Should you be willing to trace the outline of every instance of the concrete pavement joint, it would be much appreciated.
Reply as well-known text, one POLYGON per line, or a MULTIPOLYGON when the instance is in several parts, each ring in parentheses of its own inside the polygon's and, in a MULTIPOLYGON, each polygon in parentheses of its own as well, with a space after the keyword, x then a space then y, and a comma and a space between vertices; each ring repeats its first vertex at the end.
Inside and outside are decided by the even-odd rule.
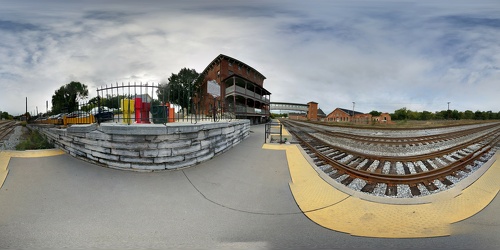
POLYGON ((298 212, 288 213, 273 213, 259 212, 244 210, 230 207, 223 204, 217 202, 207 197, 204 193, 200 191, 187 175, 183 169, 182 172, 188 181, 199 194, 206 200, 218 206, 231 210, 235 211, 249 214, 262 215, 293 215, 300 214, 304 213, 302 211, 298 212))

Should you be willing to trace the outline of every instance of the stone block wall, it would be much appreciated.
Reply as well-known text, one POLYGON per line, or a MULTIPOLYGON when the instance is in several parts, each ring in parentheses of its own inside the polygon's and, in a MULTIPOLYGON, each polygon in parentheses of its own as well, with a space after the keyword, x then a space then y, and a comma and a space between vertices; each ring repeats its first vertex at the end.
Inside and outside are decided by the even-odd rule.
POLYGON ((209 123, 201 124, 167 124, 167 126, 159 124, 130 125, 109 123, 104 123, 99 126, 95 124, 85 125, 74 125, 66 129, 59 129, 51 125, 30 125, 30 128, 38 130, 47 136, 47 138, 59 148, 75 157, 94 163, 112 168, 135 170, 139 171, 144 170, 148 171, 183 168, 198 164, 226 151, 236 145, 249 136, 250 120, 237 120, 230 122, 209 123))

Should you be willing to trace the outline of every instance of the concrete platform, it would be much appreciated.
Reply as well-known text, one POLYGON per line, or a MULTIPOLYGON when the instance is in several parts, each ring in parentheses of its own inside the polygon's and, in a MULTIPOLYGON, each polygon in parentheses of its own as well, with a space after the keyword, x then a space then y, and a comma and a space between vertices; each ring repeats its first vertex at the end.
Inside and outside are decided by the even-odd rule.
MULTIPOLYGON (((9 173, 0 192, 0 248, 110 248, 267 249, 343 249, 362 248, 391 249, 395 248, 434 249, 496 249, 500 244, 500 239, 497 235, 500 230, 500 199, 495 199, 479 213, 469 218, 447 226, 448 237, 405 239, 360 237, 352 237, 348 230, 331 230, 311 220, 311 214, 322 216, 332 224, 343 224, 347 217, 356 224, 355 211, 340 210, 334 214, 325 209, 349 202, 355 202, 356 198, 348 196, 339 196, 331 186, 315 193, 316 182, 323 182, 310 166, 301 163, 299 150, 263 150, 264 125, 252 126, 249 138, 223 154, 189 169, 151 173, 142 173, 109 169, 84 162, 65 154, 36 158, 9 157, 8 167, 9 173), (304 204, 295 196, 299 191, 323 202, 325 208, 304 204)), ((376 220, 376 216, 370 217, 368 211, 381 212, 381 208, 372 202, 363 204, 357 209, 365 212, 365 221, 376 220)), ((393 220, 398 225, 411 227, 406 222, 393 220)), ((463 202, 462 208, 476 201, 463 202)), ((384 216, 393 216, 388 212, 384 216)))
POLYGON ((392 238, 410 238, 447 236, 451 234, 451 224, 467 219, 484 209, 496 196, 500 188, 500 184, 494 180, 500 175, 500 162, 496 161, 483 176, 466 188, 459 185, 443 195, 428 195, 425 204, 392 204, 380 203, 384 200, 397 200, 397 198, 387 198, 375 197, 379 202, 365 200, 332 187, 332 185, 323 179, 304 157, 296 145, 264 145, 264 148, 286 150, 292 181, 290 185, 294 197, 302 211, 312 220, 320 225, 330 229, 358 236, 392 238))

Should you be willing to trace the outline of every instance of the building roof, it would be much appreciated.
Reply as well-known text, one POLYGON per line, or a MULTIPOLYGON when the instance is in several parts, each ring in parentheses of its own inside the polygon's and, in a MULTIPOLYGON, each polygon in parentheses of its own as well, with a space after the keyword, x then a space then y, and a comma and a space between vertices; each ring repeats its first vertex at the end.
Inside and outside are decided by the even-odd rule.
POLYGON ((319 108, 318 107, 317 114, 318 116, 322 117, 326 117, 326 114, 319 108))
MULTIPOLYGON (((353 114, 353 110, 352 109, 348 109, 340 108, 339 109, 348 114, 351 115, 353 114)), ((354 111, 354 115, 363 114, 364 114, 364 113, 356 111, 354 111)))
MULTIPOLYGON (((334 109, 331 113, 330 111, 330 114, 336 110, 338 109, 349 115, 353 115, 353 110, 351 109, 338 108, 334 109)), ((363 113, 358 111, 354 111, 354 115, 356 115, 365 114, 363 113)))
POLYGON ((263 79, 266 79, 266 77, 258 71, 245 63, 239 60, 226 55, 220 54, 203 70, 200 75, 204 75, 215 65, 224 59, 228 61, 244 67, 246 67, 254 71, 263 79))
POLYGON ((207 74, 210 69, 224 59, 228 61, 236 64, 241 66, 249 68, 251 70, 255 71, 256 74, 264 79, 266 79, 267 78, 258 71, 252 67, 234 58, 227 56, 223 54, 221 54, 214 59, 213 59, 211 63, 206 67, 195 81, 197 82, 203 80, 204 76, 207 74))

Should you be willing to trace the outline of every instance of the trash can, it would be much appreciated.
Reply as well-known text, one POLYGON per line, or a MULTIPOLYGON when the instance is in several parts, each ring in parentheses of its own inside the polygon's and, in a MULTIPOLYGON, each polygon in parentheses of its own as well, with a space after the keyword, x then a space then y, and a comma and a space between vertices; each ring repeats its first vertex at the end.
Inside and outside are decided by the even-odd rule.
POLYGON ((153 118, 153 123, 158 124, 163 123, 163 124, 168 122, 168 106, 162 105, 154 105, 153 107, 152 105, 151 111, 153 118))
POLYGON ((142 103, 141 112, 141 123, 144 123, 149 124, 150 122, 149 118, 149 114, 151 109, 151 103, 144 102, 142 103))
POLYGON ((135 104, 134 100, 128 99, 122 99, 121 102, 121 109, 123 113, 123 123, 129 124, 129 126, 132 122, 131 114, 134 109, 134 104, 135 104))
POLYGON ((135 103, 134 107, 135 115, 135 119, 136 123, 141 123, 141 116, 142 102, 142 98, 135 98, 135 103))

